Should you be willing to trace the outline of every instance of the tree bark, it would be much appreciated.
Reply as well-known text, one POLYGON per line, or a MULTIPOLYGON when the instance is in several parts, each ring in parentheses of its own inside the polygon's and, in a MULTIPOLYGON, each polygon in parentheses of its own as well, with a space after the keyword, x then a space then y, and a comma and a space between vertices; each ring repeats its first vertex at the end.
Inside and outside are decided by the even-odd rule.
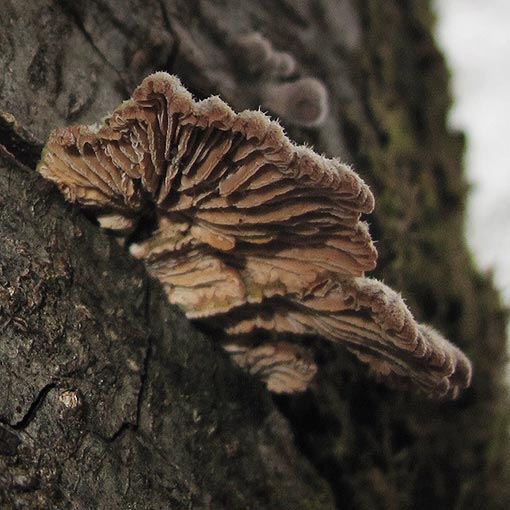
POLYGON ((508 508, 510 502, 507 394, 501 380, 505 358, 505 314, 489 281, 474 271, 462 235, 466 183, 462 173, 463 137, 445 127, 449 100, 447 70, 431 35, 433 20, 428 1, 320 0, 209 0, 95 0, 88 2, 37 0, 25 3, 3 0, 0 21, 0 379, 0 508, 114 509, 119 508, 318 508, 387 509, 414 508, 508 508), (306 395, 273 398, 258 384, 233 367, 212 339, 195 330, 178 310, 168 304, 160 288, 116 241, 100 230, 32 171, 51 128, 69 124, 97 122, 129 95, 144 76, 158 69, 175 73, 199 98, 218 93, 236 109, 264 107, 263 89, 274 77, 247 73, 245 57, 235 48, 241 34, 260 31, 277 50, 290 53, 298 63, 292 78, 309 75, 321 79, 329 93, 329 113, 322 128, 300 128, 284 117, 285 127, 293 140, 314 145, 316 150, 352 162, 374 190, 378 204, 370 229, 381 253, 377 275, 402 292, 418 317, 442 329, 474 359, 474 386, 455 402, 431 402, 419 396, 395 392, 374 381, 347 352, 315 341, 321 373, 306 395))

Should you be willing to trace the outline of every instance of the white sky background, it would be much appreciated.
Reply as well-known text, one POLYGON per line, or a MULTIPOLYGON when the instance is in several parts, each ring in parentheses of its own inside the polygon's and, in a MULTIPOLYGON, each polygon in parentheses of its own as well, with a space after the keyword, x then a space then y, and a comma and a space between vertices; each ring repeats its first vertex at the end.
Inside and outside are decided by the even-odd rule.
POLYGON ((468 179, 472 187, 468 208, 466 231, 468 242, 481 270, 493 270, 495 284, 501 291, 505 303, 510 305, 510 0, 435 0, 436 11, 438 15, 437 38, 446 55, 452 74, 452 85, 455 103, 450 116, 450 125, 467 132, 468 144, 465 162, 468 179))

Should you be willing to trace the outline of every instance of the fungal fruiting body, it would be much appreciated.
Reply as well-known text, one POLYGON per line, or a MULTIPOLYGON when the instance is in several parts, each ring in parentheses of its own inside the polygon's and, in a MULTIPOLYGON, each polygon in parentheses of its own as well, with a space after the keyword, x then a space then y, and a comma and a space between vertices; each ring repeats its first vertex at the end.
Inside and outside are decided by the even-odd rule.
POLYGON ((266 382, 271 390, 279 392, 304 390, 317 370, 312 358, 297 345, 279 342, 257 342, 252 335, 264 330, 317 335, 346 346, 378 374, 409 380, 433 396, 454 396, 469 384, 471 371, 467 357, 437 333, 416 323, 400 297, 381 282, 363 277, 365 272, 374 268, 377 255, 366 226, 359 217, 373 209, 374 201, 370 190, 354 171, 336 159, 327 159, 290 142, 279 125, 257 110, 234 113, 218 96, 196 102, 176 77, 161 72, 148 76, 128 100, 118 107, 100 128, 77 126, 55 130, 47 143, 38 170, 45 177, 55 182, 66 198, 94 211, 100 224, 125 236, 135 230, 141 218, 151 215, 156 227, 145 240, 130 245, 131 254, 145 262, 148 272, 162 283, 171 302, 179 305, 191 319, 212 320, 225 331, 224 347, 240 365, 266 382))
POLYGON ((299 73, 297 63, 291 54, 274 48, 271 41, 259 32, 241 33, 235 39, 233 47, 237 56, 236 60, 242 68, 243 73, 260 80, 259 87, 259 97, 262 107, 269 110, 288 124, 305 127, 317 127, 324 123, 329 113, 329 96, 327 88, 319 79, 312 77, 296 77, 299 73))
POLYGON ((315 127, 323 124, 329 111, 328 98, 328 93, 326 88, 322 82, 315 78, 308 77, 289 82, 268 82, 262 87, 261 96, 264 105, 272 112, 296 125, 306 127, 315 127))
POLYGON ((234 45, 234 50, 237 55, 238 60, 243 69, 246 73, 254 76, 261 75, 268 77, 282 79, 287 78, 296 72, 297 64, 293 56, 289 53, 276 50, 269 39, 259 32, 251 32, 249 33, 241 33, 235 38, 234 45))

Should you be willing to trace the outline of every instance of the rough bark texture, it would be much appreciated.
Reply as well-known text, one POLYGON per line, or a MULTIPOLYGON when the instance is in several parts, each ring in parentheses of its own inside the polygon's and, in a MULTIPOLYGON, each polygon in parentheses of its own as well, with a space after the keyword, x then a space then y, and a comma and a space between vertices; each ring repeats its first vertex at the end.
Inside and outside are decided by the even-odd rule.
POLYGON ((510 507, 508 400, 501 381, 505 360, 505 315, 489 282, 474 271, 462 237, 464 204, 467 188, 461 171, 463 136, 447 132, 445 120, 449 102, 446 68, 431 36, 432 18, 428 1, 316 0, 203 1, 175 0, 96 0, 89 2, 38 0, 25 3, 3 0, 0 15, 0 110, 16 116, 0 118, 0 384, 0 508, 335 508, 369 509, 510 507), (330 93, 330 113, 321 129, 287 128, 292 139, 313 144, 318 151, 353 162, 379 200, 371 229, 381 255, 377 275, 404 293, 419 319, 433 323, 466 350, 474 361, 474 385, 458 401, 438 403, 387 389, 365 375, 365 370, 344 351, 324 346, 319 356, 320 374, 310 391, 299 397, 279 397, 274 403, 262 387, 233 368, 211 338, 204 337, 164 300, 158 287, 117 243, 69 205, 33 172, 40 148, 52 128, 66 124, 95 122, 121 102, 145 75, 157 69, 176 73, 199 98, 217 92, 236 109, 259 106, 265 77, 249 78, 234 44, 239 34, 260 30, 278 50, 289 51, 298 62, 298 75, 321 78, 330 93))

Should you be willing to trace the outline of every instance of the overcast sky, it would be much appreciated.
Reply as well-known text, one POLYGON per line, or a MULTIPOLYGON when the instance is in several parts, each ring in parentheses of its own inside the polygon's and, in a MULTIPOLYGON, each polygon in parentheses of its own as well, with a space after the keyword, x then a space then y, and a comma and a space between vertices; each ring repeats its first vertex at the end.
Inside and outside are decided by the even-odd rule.
POLYGON ((450 117, 451 125, 465 131, 468 136, 468 148, 466 156, 466 171, 473 189, 468 206, 468 218, 466 229, 469 243, 481 269, 494 269, 494 279, 506 303, 510 304, 510 130, 509 126, 510 118, 510 0, 435 0, 438 17, 437 37, 447 57, 452 74, 455 104, 450 117))

